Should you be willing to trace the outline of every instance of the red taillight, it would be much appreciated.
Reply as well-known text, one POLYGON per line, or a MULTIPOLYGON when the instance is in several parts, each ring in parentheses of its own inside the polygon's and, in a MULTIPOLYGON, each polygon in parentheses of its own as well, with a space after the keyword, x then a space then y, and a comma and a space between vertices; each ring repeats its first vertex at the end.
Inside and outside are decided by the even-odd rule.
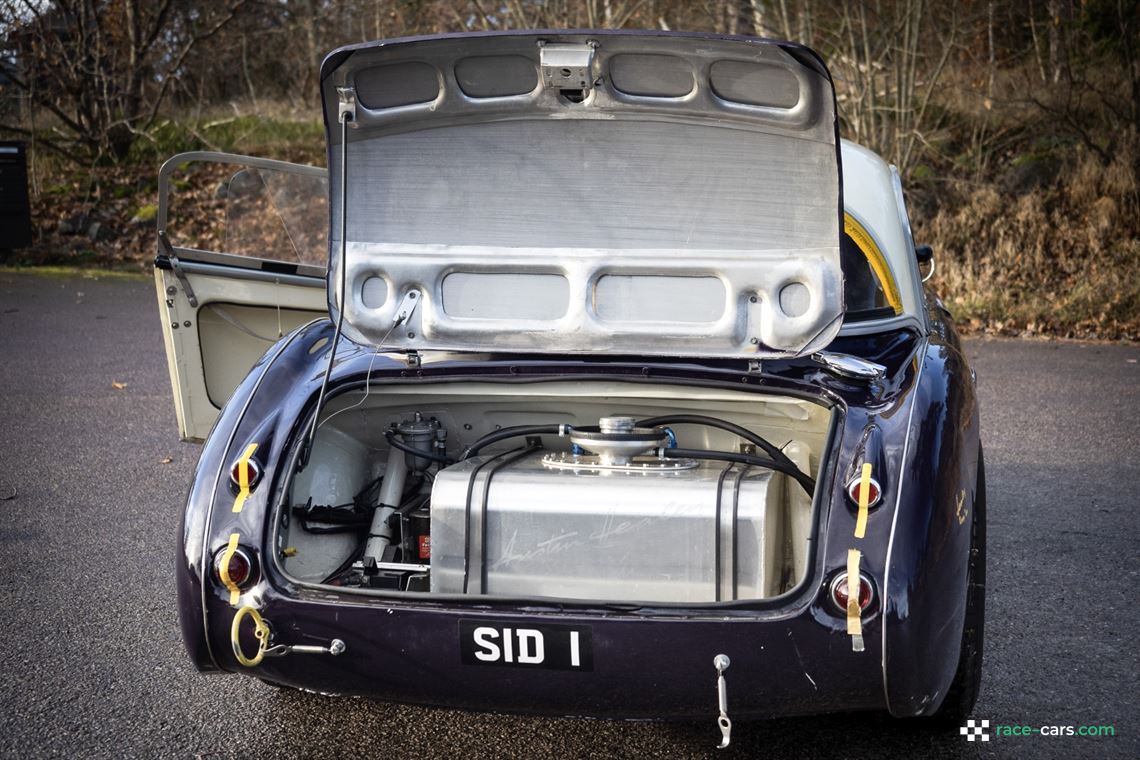
MULTIPOLYGON (((842 572, 831 582, 830 593, 832 602, 842 614, 846 614, 848 602, 848 576, 847 572, 842 572)), ((870 606, 873 596, 873 590, 869 580, 865 575, 860 574, 860 581, 858 599, 860 610, 864 611, 870 606)))
MULTIPOLYGON (((868 507, 874 507, 880 502, 882 494, 880 484, 874 478, 870 478, 868 484, 868 507)), ((862 478, 857 476, 847 486, 847 494, 849 498, 854 505, 858 506, 860 501, 860 491, 862 478)))
MULTIPOLYGON (((225 566, 230 583, 240 588, 247 586, 252 580, 253 570, 252 563, 249 556, 242 548, 238 547, 233 552, 225 566)), ((224 547, 215 554, 214 561, 214 573, 217 580, 226 586, 226 577, 223 573, 223 562, 228 552, 228 547, 224 547)))
POLYGON ((242 487, 242 476, 244 471, 246 488, 252 490, 257 484, 261 476, 261 470, 256 461, 251 458, 238 459, 232 466, 230 475, 232 484, 239 489, 242 487))

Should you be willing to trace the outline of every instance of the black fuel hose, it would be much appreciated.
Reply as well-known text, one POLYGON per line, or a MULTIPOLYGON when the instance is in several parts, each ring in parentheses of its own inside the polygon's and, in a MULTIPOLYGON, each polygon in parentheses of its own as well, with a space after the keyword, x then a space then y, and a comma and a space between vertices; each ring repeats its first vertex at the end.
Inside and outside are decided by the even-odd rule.
POLYGON ((532 435, 556 435, 568 433, 571 429, 570 425, 552 424, 545 425, 523 425, 504 428, 489 433, 481 437, 465 449, 459 457, 460 462, 474 455, 480 450, 485 447, 503 440, 532 435))
POLYGON ((732 433, 756 445, 767 453, 773 459, 790 461, 780 449, 762 437, 739 425, 717 418, 703 415, 687 414, 672 414, 640 420, 635 423, 639 427, 652 427, 673 424, 692 424, 718 428, 732 433))
POLYGON ((677 459, 693 459, 732 462, 768 468, 782 473, 796 480, 810 496, 814 495, 815 485, 815 480, 801 471, 797 466, 780 461, 763 457, 732 452, 674 448, 662 448, 657 450, 658 454, 666 458, 677 459))
POLYGON ((717 418, 703 415, 687 414, 674 414, 645 419, 634 423, 640 427, 653 427, 672 424, 692 424, 718 428, 734 434, 754 444, 764 451, 774 460, 782 463, 799 471, 798 467, 781 449, 757 434, 739 425, 717 418))

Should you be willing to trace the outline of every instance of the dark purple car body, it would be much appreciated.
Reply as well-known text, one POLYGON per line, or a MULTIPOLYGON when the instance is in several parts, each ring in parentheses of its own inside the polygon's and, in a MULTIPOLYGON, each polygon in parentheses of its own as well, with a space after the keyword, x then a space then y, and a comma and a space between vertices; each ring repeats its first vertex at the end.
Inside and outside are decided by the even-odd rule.
MULTIPOLYGON (((807 576, 791 590, 767 599, 687 606, 587 603, 477 596, 460 600, 402 593, 380 595, 297 582, 284 573, 275 544, 274 518, 317 406, 328 356, 315 348, 334 338, 334 322, 318 319, 274 343, 233 392, 205 443, 188 497, 178 542, 176 577, 182 635, 192 662, 202 671, 245 672, 276 684, 403 702, 493 711, 626 718, 696 718, 716 715, 714 657, 722 652, 732 657, 728 677, 732 717, 771 717, 858 710, 885 710, 898 717, 964 714, 975 703, 980 675, 984 587, 985 497, 976 386, 948 312, 928 291, 916 325, 836 336, 826 350, 882 366, 878 377, 847 377, 813 355, 748 362, 729 358, 513 351, 430 355, 412 363, 341 337, 328 382, 329 398, 361 387, 450 383, 472 380, 509 385, 525 396, 528 387, 556 378, 728 389, 812 400, 833 411, 828 449, 818 471, 807 576), (496 627, 576 625, 590 631, 593 659, 589 669, 510 668, 465 664, 459 644, 461 623, 473 621, 496 627), (251 602, 272 628, 273 644, 325 646, 335 638, 346 644, 340 655, 267 657, 251 668, 238 663, 232 644, 235 611, 229 591, 213 572, 212 562, 237 533, 258 578, 251 602), (846 489, 865 461, 873 464, 882 495, 868 516, 860 569, 872 583, 872 603, 861 615, 864 651, 854 651, 845 616, 830 603, 828 581, 846 567, 858 512, 846 489), (258 483, 237 513, 230 469, 252 442, 257 442, 258 483)), ((236 635, 243 652, 259 648, 250 625, 236 635)), ((326 77, 351 50, 334 52, 325 66, 326 77)), ((168 251, 155 264, 169 274, 174 268, 168 251)), ((802 60, 815 60, 803 48, 784 46, 802 60)))

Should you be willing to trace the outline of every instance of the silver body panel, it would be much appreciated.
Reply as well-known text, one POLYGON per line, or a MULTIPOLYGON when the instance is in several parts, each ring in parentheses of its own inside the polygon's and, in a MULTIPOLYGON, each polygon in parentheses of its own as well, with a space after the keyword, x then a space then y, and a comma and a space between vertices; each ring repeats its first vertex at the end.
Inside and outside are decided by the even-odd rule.
MULTIPOLYGON (((543 465, 540 451, 494 473, 485 510, 482 497, 490 465, 476 474, 470 509, 470 555, 467 594, 645 602, 714 602, 719 600, 764 598, 779 593, 784 560, 783 509, 785 476, 753 468, 740 483, 735 525, 732 520, 736 468, 722 483, 719 529, 717 523, 717 485, 725 465, 710 463, 675 472, 598 471, 556 469, 543 465), (720 583, 715 575, 719 550, 720 583), (486 529, 486 557, 481 553, 486 529)), ((464 594, 464 558, 468 537, 467 497, 472 473, 485 458, 475 457, 438 472, 431 496, 432 539, 431 592, 464 594)))
MULTIPOLYGON (((330 55, 322 74, 327 120, 335 126, 339 87, 355 92, 355 115, 347 135, 345 335, 359 343, 381 343, 390 348, 757 358, 810 353, 828 345, 843 321, 843 292, 839 253, 841 194, 835 109, 831 80, 813 55, 794 46, 749 39, 610 33, 527 33, 410 40, 356 47, 330 55), (393 330, 404 297, 415 292, 417 308, 393 330)), ((341 138, 338 129, 329 129, 333 231, 339 235, 341 138)), ((340 302, 340 240, 333 240, 328 299, 335 320, 340 302)))

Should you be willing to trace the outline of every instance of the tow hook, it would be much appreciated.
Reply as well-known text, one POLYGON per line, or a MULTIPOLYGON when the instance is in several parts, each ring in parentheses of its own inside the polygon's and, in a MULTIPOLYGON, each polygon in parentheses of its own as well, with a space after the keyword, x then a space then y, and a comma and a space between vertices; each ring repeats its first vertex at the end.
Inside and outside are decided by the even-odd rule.
POLYGON ((327 646, 305 645, 292 645, 272 644, 272 631, 268 623, 255 608, 247 606, 239 609, 235 615, 231 627, 231 642, 234 655, 238 662, 245 667, 254 667, 260 663, 264 657, 279 657, 291 654, 326 654, 337 656, 346 650, 346 644, 340 639, 333 639, 327 646), (248 616, 252 619, 254 626, 254 634, 258 642, 258 652, 252 657, 246 657, 240 645, 240 629, 242 621, 248 616))
POLYGON ((732 724, 727 714, 727 688, 724 673, 730 665, 730 658, 724 654, 719 654, 714 657, 713 663, 717 673, 717 685, 719 716, 717 722, 722 734, 722 739, 717 749, 723 749, 729 747, 730 741, 732 724))

